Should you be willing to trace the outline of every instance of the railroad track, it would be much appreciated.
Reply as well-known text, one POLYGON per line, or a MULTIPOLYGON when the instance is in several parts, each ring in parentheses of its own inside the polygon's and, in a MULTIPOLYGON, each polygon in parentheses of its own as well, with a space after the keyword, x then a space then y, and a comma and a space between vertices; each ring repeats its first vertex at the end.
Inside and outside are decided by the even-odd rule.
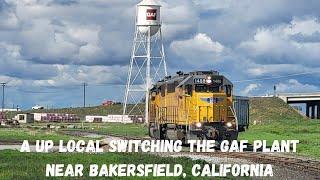
MULTIPOLYGON (((188 152, 184 150, 184 153, 196 155, 202 155, 218 157, 236 158, 249 160, 260 164, 271 164, 273 165, 285 167, 296 170, 300 170, 304 172, 308 172, 319 177, 320 180, 320 161, 308 159, 304 159, 297 157, 293 157, 283 156, 286 154, 274 153, 252 152, 250 150, 245 152, 222 152, 218 150, 212 153, 198 153, 188 152)), ((145 140, 150 140, 150 138, 132 137, 120 136, 116 136, 122 138, 129 140, 131 139, 138 140, 136 139, 145 140)))
POLYGON ((299 170, 303 172, 308 172, 320 178, 320 161, 305 159, 294 157, 289 157, 281 156, 280 154, 276 154, 257 152, 242 152, 240 153, 236 152, 228 153, 217 151, 213 153, 197 153, 197 155, 203 155, 216 157, 220 157, 235 158, 244 159, 255 162, 261 164, 270 164, 283 167, 289 168, 295 170, 299 170))
MULTIPOLYGON (((303 172, 307 172, 320 178, 320 161, 308 159, 303 159, 299 157, 290 157, 285 154, 275 153, 252 152, 250 150, 243 152, 222 152, 218 150, 212 153, 195 153, 184 150, 182 153, 190 154, 195 155, 202 155, 214 157, 222 157, 233 158, 244 159, 261 164, 270 164, 278 166, 284 167, 295 170, 299 170, 303 172)), ((150 140, 151 138, 132 137, 122 136, 115 136, 121 138, 128 140, 132 139, 135 140, 150 140)))
MULTIPOLYGON (((283 156, 280 154, 271 153, 253 152, 248 151, 246 152, 240 152, 242 153, 236 152, 228 153, 217 150, 213 153, 195 153, 184 150, 181 154, 192 155, 202 155, 214 157, 222 157, 233 158, 244 159, 261 164, 273 164, 273 165, 285 167, 296 170, 300 170, 304 172, 308 172, 320 177, 320 161, 305 159, 300 158, 296 157, 291 157, 283 156)), ((146 137, 136 137, 121 135, 102 133, 91 131, 93 132, 87 131, 83 131, 60 131, 61 134, 66 134, 70 135, 71 134, 75 136, 81 136, 85 133, 93 133, 108 136, 115 137, 127 140, 149 140, 152 138, 146 137)), ((5 145, 9 143, 18 144, 22 142, 11 142, 1 141, 0 144, 5 145)))
MULTIPOLYGON (((313 160, 307 159, 303 159, 298 157, 294 157, 282 156, 282 154, 271 153, 255 152, 245 151, 247 152, 234 152, 230 153, 224 152, 217 150, 213 153, 199 153, 189 152, 185 150, 180 154, 193 155, 202 155, 214 157, 222 157, 233 158, 244 159, 261 164, 270 164, 278 166, 284 167, 295 170, 299 170, 303 172, 307 172, 318 177, 320 177, 320 161, 313 160)), ((110 134, 99 133, 97 134, 105 135, 113 137, 115 137, 127 140, 150 140, 153 138, 145 137, 136 137, 120 135, 110 134)))
POLYGON ((108 133, 99 132, 87 130, 61 130, 63 131, 58 131, 58 133, 66 135, 71 135, 81 137, 87 134, 95 134, 103 136, 115 137, 127 140, 149 140, 152 138, 148 137, 137 137, 133 136, 123 135, 108 133))

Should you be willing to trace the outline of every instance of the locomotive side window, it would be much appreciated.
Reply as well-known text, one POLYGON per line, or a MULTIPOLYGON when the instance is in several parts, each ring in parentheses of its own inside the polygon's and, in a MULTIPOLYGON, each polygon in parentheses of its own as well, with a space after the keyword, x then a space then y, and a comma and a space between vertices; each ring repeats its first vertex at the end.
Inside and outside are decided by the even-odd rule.
POLYGON ((157 94, 157 92, 153 91, 151 94, 151 100, 154 101, 157 94))
POLYGON ((165 96, 165 92, 166 88, 165 89, 165 84, 164 84, 160 87, 161 95, 163 98, 165 96))
POLYGON ((167 93, 171 93, 175 92, 175 84, 174 83, 169 83, 171 84, 168 84, 167 88, 168 86, 167 90, 167 93))
POLYGON ((185 90, 186 94, 192 96, 192 85, 185 85, 185 90))
POLYGON ((228 85, 226 85, 224 89, 227 96, 228 97, 230 97, 232 94, 232 86, 228 85))

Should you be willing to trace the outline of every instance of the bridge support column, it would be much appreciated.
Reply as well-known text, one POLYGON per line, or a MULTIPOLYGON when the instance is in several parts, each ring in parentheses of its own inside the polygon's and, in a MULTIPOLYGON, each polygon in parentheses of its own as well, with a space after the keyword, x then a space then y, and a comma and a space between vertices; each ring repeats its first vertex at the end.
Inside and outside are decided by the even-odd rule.
POLYGON ((311 107, 311 119, 315 119, 315 104, 312 104, 311 107))
POLYGON ((317 119, 320 119, 320 103, 318 103, 317 106, 317 119))
POLYGON ((306 103, 306 116, 309 117, 310 117, 310 104, 308 103, 306 103))

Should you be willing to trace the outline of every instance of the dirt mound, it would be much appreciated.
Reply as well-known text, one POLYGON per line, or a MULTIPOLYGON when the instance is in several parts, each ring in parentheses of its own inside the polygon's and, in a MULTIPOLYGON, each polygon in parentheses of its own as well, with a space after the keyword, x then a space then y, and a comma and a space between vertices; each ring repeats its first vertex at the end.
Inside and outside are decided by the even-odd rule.
POLYGON ((295 110, 283 101, 281 99, 274 97, 257 97, 253 98, 250 98, 250 120, 252 124, 269 123, 267 122, 274 121, 280 121, 297 120, 303 118, 301 114, 300 114, 295 110))

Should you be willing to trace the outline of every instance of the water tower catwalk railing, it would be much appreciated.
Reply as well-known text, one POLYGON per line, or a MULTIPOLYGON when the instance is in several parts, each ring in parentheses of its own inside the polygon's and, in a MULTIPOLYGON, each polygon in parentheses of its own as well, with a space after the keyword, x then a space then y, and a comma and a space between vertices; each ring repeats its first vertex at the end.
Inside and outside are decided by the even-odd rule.
POLYGON ((167 76, 167 72, 165 54, 162 36, 160 16, 160 6, 151 0, 145 0, 140 3, 137 6, 136 25, 135 34, 132 50, 131 58, 129 67, 128 76, 124 98, 123 115, 132 115, 132 113, 136 113, 145 114, 145 122, 148 123, 148 116, 149 90, 154 82, 156 82, 166 76, 167 76), (141 106, 144 102, 144 108, 141 106))

